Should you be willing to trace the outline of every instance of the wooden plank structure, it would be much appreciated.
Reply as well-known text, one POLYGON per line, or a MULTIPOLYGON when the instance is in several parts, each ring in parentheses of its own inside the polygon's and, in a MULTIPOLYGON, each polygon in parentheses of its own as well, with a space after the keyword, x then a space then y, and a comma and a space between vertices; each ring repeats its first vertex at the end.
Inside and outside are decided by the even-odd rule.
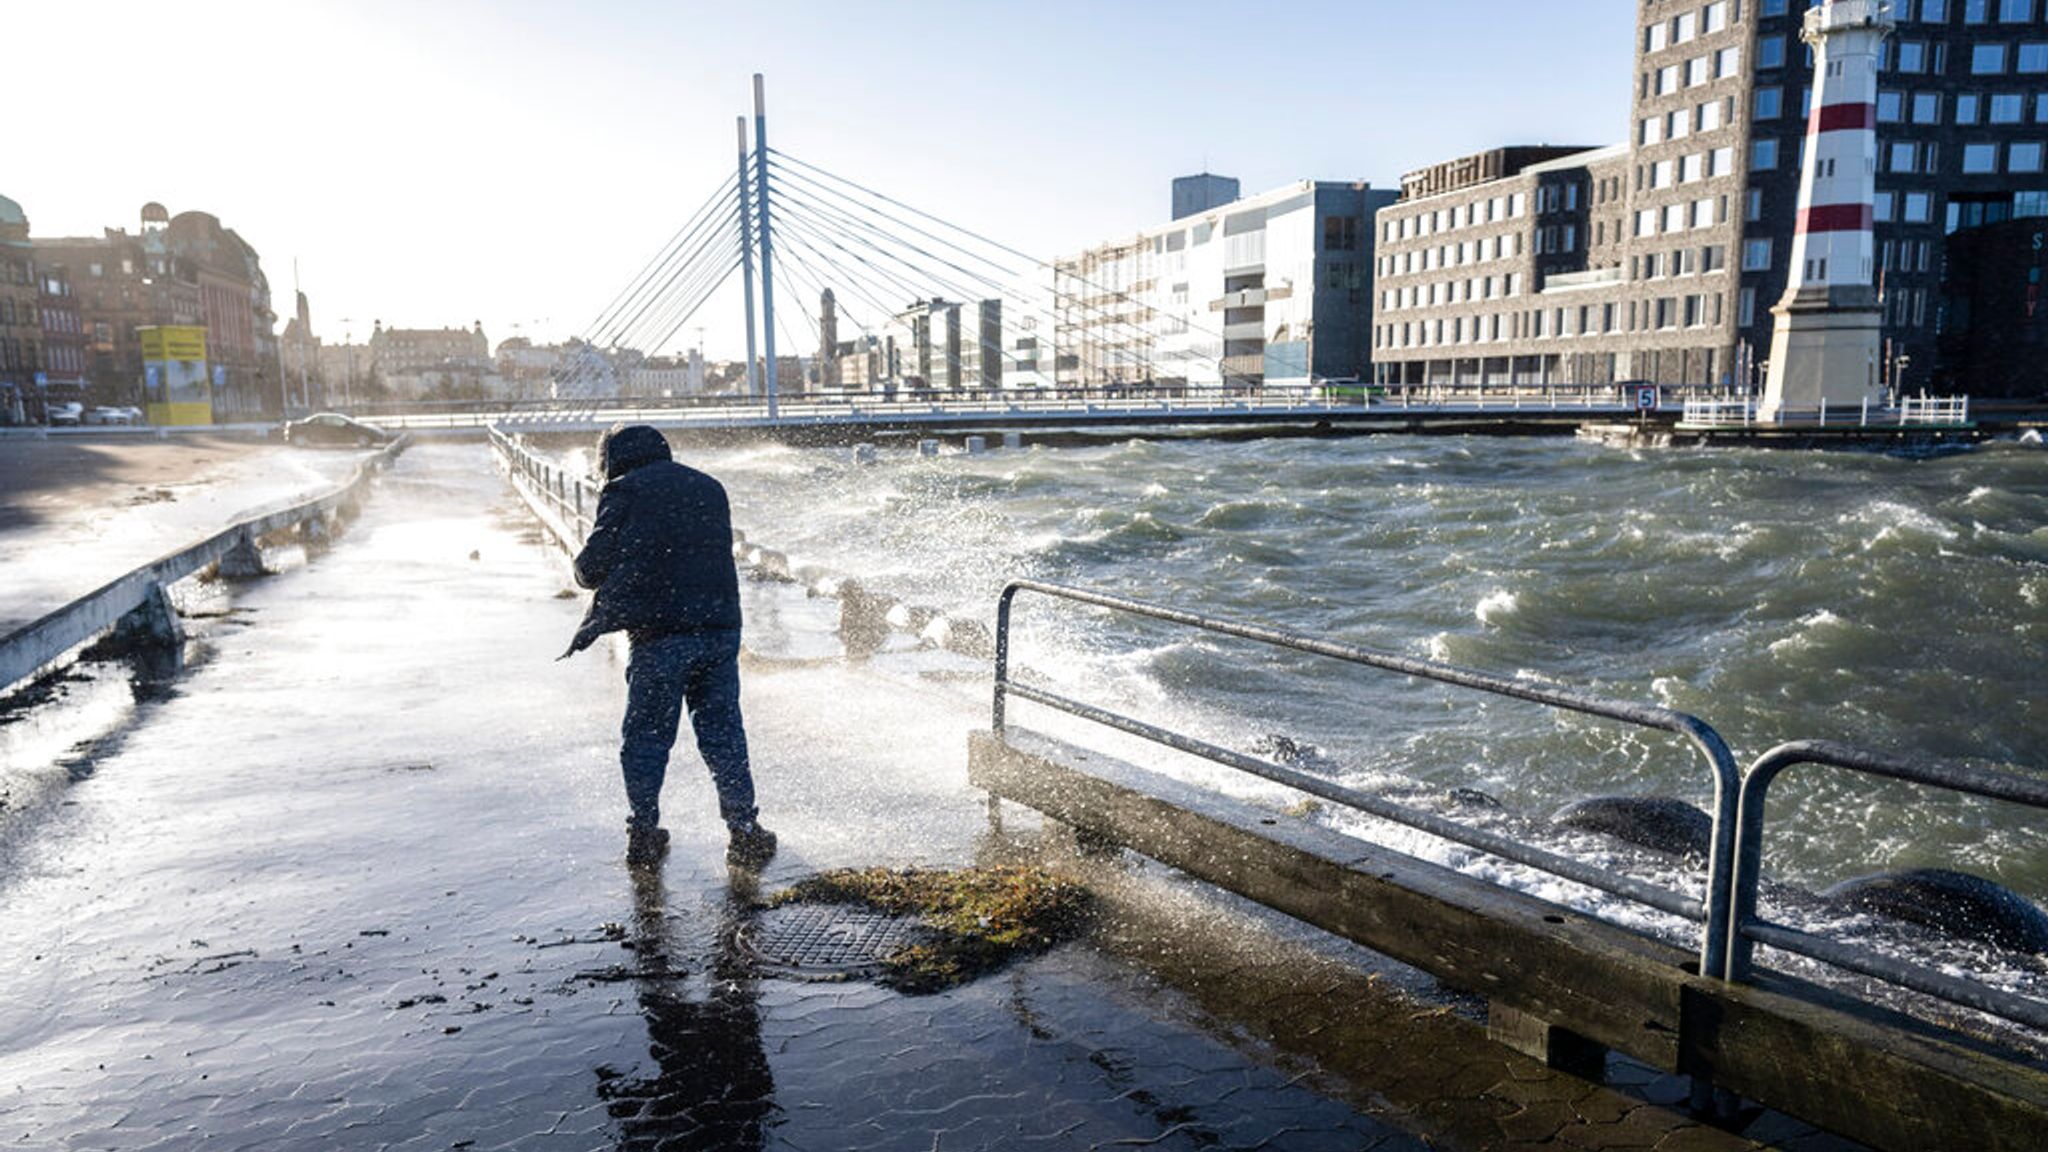
POLYGON ((1561 1067, 1596 1076, 1605 1048, 1621 1052, 1662 1071, 1684 1073, 1880 1149, 1963 1148, 2036 1152, 2048 1147, 2048 1072, 1928 1034, 1873 1008, 1700 977, 1696 955, 1527 895, 1307 823, 1278 823, 1271 813, 1145 769, 1012 726, 1002 736, 981 731, 970 736, 970 781, 991 794, 1035 809, 1092 840, 1114 843, 1430 973, 1451 987, 1486 997, 1493 1038, 1561 1067))

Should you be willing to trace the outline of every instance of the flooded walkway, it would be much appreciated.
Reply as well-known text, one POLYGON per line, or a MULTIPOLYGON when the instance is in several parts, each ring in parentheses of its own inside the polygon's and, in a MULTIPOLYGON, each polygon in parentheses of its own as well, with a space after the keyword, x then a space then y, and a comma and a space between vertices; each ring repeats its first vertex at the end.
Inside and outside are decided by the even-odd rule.
MULTIPOLYGON (((659 875, 628 873, 614 751, 623 669, 602 650, 555 664, 581 607, 479 446, 424 445, 408 453, 337 548, 306 566, 237 591, 234 614, 208 623, 211 658, 69 763, 70 783, 8 819, 32 824, 0 880, 0 1148, 582 1148, 749 1149, 1645 1147, 1710 1150, 1748 1143, 1687 1119, 1670 1084, 1622 1093, 1551 1072, 1483 1041, 1477 1025, 1349 967, 1339 955, 1146 866, 1075 863, 1104 893, 1105 921, 1092 936, 954 991, 911 997, 864 983, 805 983, 756 972, 732 943, 758 896, 825 867, 1001 861, 1036 851, 1040 829, 1016 813, 999 835, 965 779, 965 733, 984 719, 977 693, 919 668, 796 658, 781 623, 807 610, 774 588, 751 588, 747 710, 765 819, 784 848, 757 886, 728 878, 710 788, 693 754, 679 750, 664 805, 677 840, 659 875)), ((1788 1147, 1833 1146, 1787 1129, 1788 1147)))

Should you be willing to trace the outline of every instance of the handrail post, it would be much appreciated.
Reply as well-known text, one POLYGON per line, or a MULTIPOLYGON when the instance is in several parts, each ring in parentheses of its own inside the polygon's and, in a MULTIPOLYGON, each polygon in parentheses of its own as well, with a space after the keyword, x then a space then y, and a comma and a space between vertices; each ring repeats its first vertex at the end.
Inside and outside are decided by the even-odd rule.
POLYGON ((994 659, 994 679, 992 699, 992 732, 1000 739, 1005 733, 1005 712, 1011 629, 1012 604, 1020 586, 1013 582, 1005 587, 999 598, 994 659))

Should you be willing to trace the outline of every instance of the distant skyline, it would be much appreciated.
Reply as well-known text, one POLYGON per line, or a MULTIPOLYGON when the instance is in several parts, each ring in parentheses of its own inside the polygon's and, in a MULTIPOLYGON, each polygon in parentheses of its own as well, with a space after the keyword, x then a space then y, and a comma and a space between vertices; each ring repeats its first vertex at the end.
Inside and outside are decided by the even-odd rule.
MULTIPOLYGON (((291 314, 294 258, 322 339, 365 338, 374 319, 405 327, 484 326, 493 344, 517 334, 548 342, 578 334, 734 166, 733 118, 750 109, 752 72, 766 74, 772 144, 1048 260, 1165 220, 1172 177, 1205 170, 1239 178, 1247 195, 1306 177, 1396 186, 1404 171, 1506 143, 1608 144, 1626 137, 1635 4, 1628 0, 1440 4, 1363 0, 1246 5, 1218 3, 763 3, 750 5, 594 0, 573 7, 536 0, 300 0, 288 6, 229 0, 176 9, 126 0, 30 0, 7 13, 19 114, 10 119, 0 193, 21 202, 37 236, 96 235, 106 226, 135 230, 143 202, 214 213, 260 252, 281 322, 291 314)), ((732 288, 695 319, 713 359, 740 355, 742 321, 732 288)))

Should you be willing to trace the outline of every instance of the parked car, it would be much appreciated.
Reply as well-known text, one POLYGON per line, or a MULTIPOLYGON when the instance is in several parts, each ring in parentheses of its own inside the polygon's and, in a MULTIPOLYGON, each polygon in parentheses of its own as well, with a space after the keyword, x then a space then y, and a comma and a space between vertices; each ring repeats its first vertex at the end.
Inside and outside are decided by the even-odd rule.
POLYGON ((86 410, 81 421, 86 424, 109 425, 134 425, 142 422, 142 411, 134 406, 108 406, 102 405, 86 410))
POLYGON ((47 424, 54 427, 64 426, 75 427, 81 424, 84 413, 83 403, 73 401, 48 404, 46 411, 47 424))
POLYGON ((365 447, 389 443, 394 437, 384 429, 337 413, 320 413, 284 424, 281 432, 287 444, 312 447, 331 447, 344 446, 365 447))

